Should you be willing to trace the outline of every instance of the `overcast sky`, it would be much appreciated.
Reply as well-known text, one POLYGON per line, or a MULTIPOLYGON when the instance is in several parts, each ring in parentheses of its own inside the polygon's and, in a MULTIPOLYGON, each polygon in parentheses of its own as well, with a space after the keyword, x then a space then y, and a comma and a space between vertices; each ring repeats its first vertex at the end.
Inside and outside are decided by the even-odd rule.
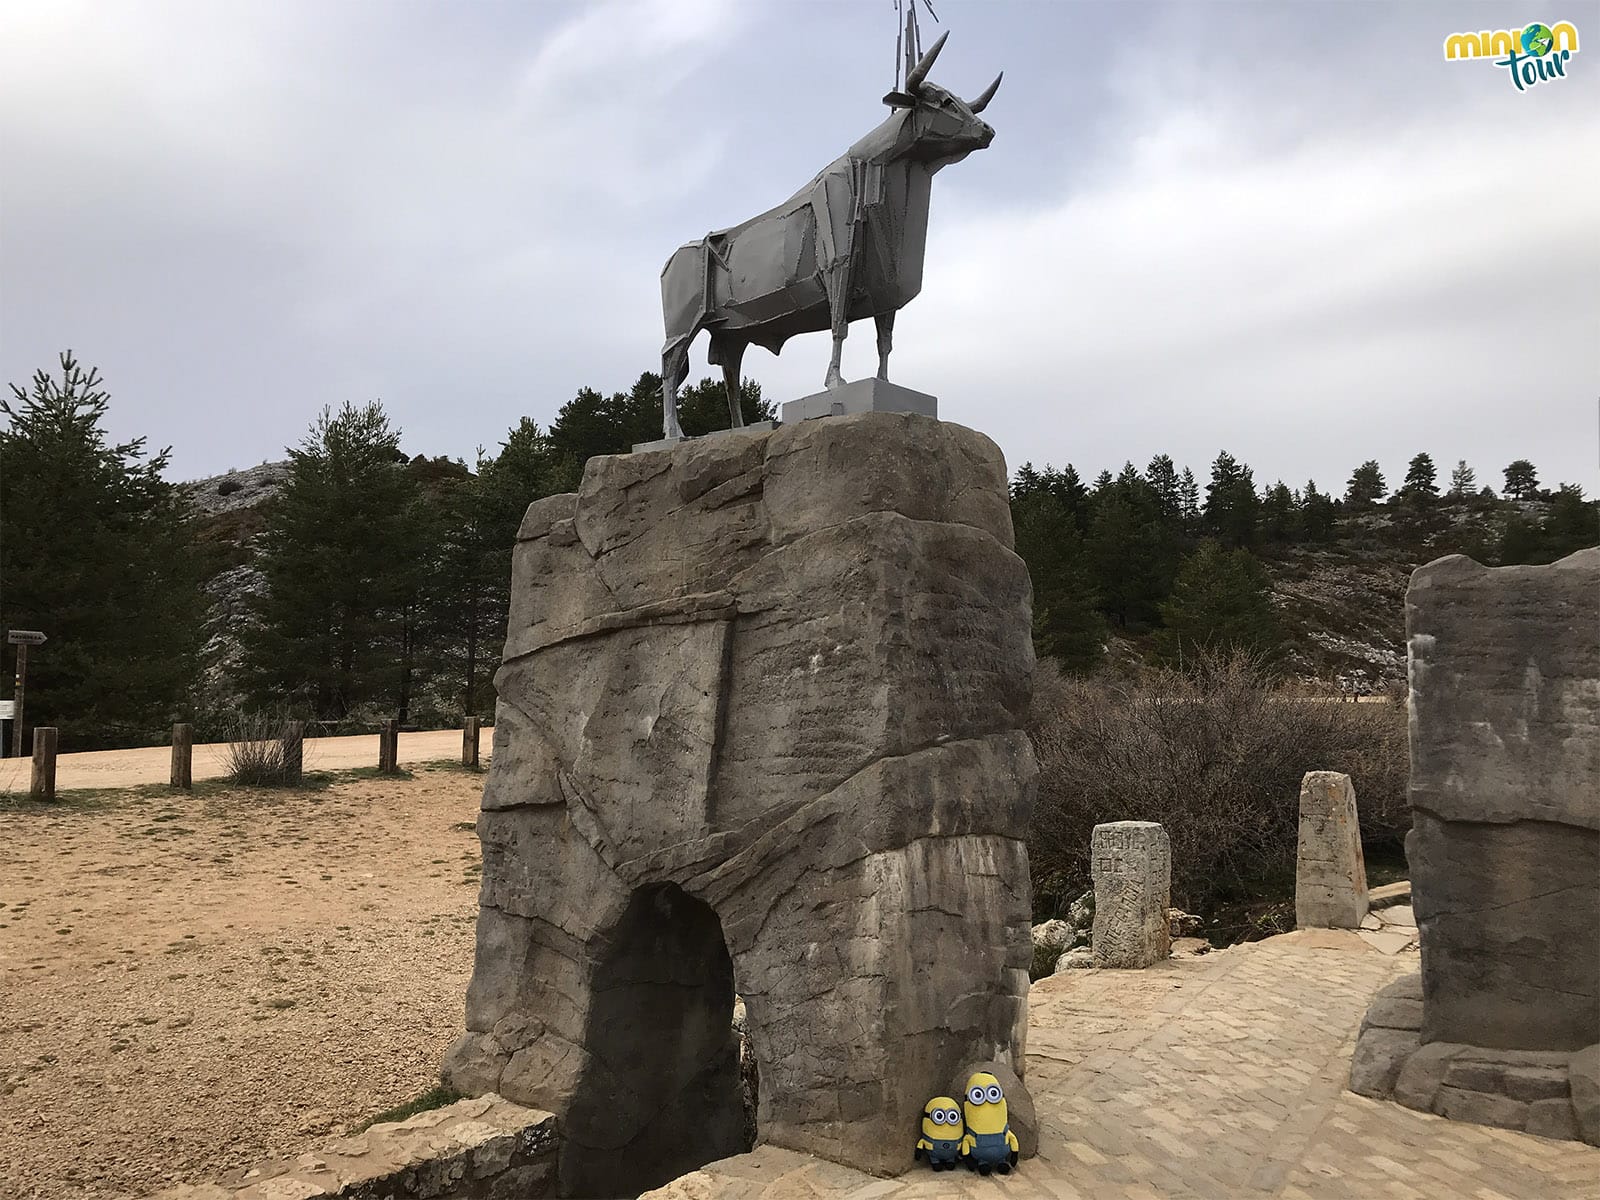
MULTIPOLYGON (((617 391, 660 362, 659 270, 674 247, 778 203, 885 116, 896 28, 892 0, 622 0, 574 4, 333 0, 187 3, 0 0, 0 368, 17 383, 70 347, 105 375, 115 433, 173 446, 172 476, 195 477, 283 456, 324 405, 381 398, 412 452, 470 457, 526 414, 545 425, 582 385, 617 391)), ((1006 81, 986 113, 996 141, 936 178, 923 294, 899 316, 891 377, 940 396, 942 415, 993 435, 1012 464, 1072 461, 1087 476, 1166 451, 1201 475, 1221 448, 1252 464, 1258 478, 1341 489, 1356 463, 1375 456, 1396 485, 1412 453, 1428 450, 1444 471, 1462 457, 1498 489, 1506 462, 1530 457, 1547 483, 1568 479, 1600 492, 1600 4, 1187 3, 1162 5, 937 0, 949 42, 932 78, 971 98, 1003 67, 1006 81), (1572 20, 1583 42, 1565 78, 1518 93, 1502 68, 1442 59, 1445 34, 1572 20)), ((819 389, 828 358, 826 334, 747 354, 744 368, 778 401, 819 389)), ((870 321, 846 343, 847 378, 876 368, 870 321)), ((703 335, 692 351, 691 379, 708 373, 703 335)))

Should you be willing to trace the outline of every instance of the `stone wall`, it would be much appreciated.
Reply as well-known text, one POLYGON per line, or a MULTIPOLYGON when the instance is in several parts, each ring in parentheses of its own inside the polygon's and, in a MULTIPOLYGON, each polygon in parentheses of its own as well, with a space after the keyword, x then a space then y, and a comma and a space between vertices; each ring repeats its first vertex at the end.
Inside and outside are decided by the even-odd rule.
POLYGON ((1585 1049, 1600 1040, 1600 550, 1584 550, 1552 565, 1490 569, 1455 555, 1416 570, 1408 594, 1412 830, 1406 841, 1423 962, 1416 1004, 1379 1018, 1383 1001, 1374 1005, 1357 1050, 1356 1089, 1453 1116, 1522 1128, 1594 1128, 1585 1114, 1585 1049), (1570 1100, 1576 1111, 1567 1125, 1550 1115, 1570 1100), (1557 1090, 1553 1076, 1572 1077, 1569 1090, 1557 1090))
POLYGON ((345 1197, 356 1200, 536 1200, 553 1195, 557 1139, 555 1119, 550 1113, 524 1108, 492 1095, 466 1100, 395 1123, 382 1124, 294 1158, 269 1160, 217 1183, 181 1186, 164 1191, 152 1200, 308 1200, 312 1197, 345 1197))
POLYGON ((467 1000, 467 1032, 448 1053, 446 1075, 463 1092, 494 1091, 562 1115, 564 1195, 629 1195, 747 1146, 729 1012, 738 989, 759 1076, 759 1137, 888 1175, 909 1168, 920 1107, 966 1062, 1001 1059, 1022 1074, 1031 940, 1025 836, 1036 769, 1022 723, 1032 687, 1031 584, 1012 544, 1005 465, 996 446, 976 432, 918 415, 864 414, 691 440, 671 448, 590 460, 579 492, 532 504, 519 534, 490 775, 479 822, 484 868, 475 969, 467 1000))

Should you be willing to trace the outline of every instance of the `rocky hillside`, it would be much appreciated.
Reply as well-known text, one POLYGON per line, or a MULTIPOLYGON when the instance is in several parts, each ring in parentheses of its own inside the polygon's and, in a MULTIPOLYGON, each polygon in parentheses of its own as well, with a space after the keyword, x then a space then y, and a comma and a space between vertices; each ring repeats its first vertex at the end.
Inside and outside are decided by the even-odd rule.
POLYGON ((277 494, 288 474, 288 461, 280 461, 180 484, 196 516, 199 536, 210 556, 211 574, 204 587, 209 600, 205 625, 204 667, 200 707, 215 712, 236 707, 235 679, 240 663, 239 627, 248 619, 249 599, 263 587, 263 577, 253 564, 259 536, 264 526, 263 505, 277 494))

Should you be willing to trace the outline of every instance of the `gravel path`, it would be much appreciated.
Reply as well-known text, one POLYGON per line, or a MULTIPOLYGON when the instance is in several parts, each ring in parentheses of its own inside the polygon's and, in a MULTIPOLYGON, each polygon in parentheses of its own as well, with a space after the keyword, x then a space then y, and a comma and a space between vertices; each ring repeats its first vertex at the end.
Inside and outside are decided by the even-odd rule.
POLYGON ((0 1199, 111 1196, 206 1180, 270 1154, 290 1153, 425 1091, 436 1082, 439 1059, 460 1027, 476 919, 479 848, 473 828, 483 777, 456 769, 430 768, 407 780, 362 779, 299 793, 232 791, 201 798, 125 796, 102 804, 0 811, 0 1199))
MULTIPOLYGON (((166 785, 170 778, 171 746, 58 754, 57 763, 57 789, 120 788, 151 784, 166 785)), ((307 771, 376 767, 378 760, 378 738, 377 734, 306 739, 303 765, 307 771)), ((402 765, 442 760, 460 761, 463 733, 458 729, 400 734, 397 758, 402 765)), ((225 763, 226 743, 196 745, 193 749, 192 774, 195 780, 220 778, 226 774, 225 763)), ((31 777, 31 760, 26 753, 23 757, 0 759, 0 795, 27 793, 31 777)), ((492 730, 480 731, 480 760, 485 766, 488 761, 492 730)))

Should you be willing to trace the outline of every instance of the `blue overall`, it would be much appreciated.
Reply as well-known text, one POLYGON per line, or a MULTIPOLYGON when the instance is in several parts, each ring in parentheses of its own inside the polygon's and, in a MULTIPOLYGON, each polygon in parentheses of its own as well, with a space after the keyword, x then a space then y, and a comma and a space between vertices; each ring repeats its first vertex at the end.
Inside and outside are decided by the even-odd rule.
POLYGON ((974 1163, 987 1163, 993 1165, 1009 1162, 1011 1152, 1007 1143, 1006 1132, 1010 1129, 1008 1124, 1001 1132, 989 1134, 973 1134, 974 1144, 969 1156, 974 1163))
POLYGON ((959 1140, 953 1139, 937 1139, 929 1138, 932 1148, 926 1152, 929 1163, 955 1163, 959 1157, 959 1140))

